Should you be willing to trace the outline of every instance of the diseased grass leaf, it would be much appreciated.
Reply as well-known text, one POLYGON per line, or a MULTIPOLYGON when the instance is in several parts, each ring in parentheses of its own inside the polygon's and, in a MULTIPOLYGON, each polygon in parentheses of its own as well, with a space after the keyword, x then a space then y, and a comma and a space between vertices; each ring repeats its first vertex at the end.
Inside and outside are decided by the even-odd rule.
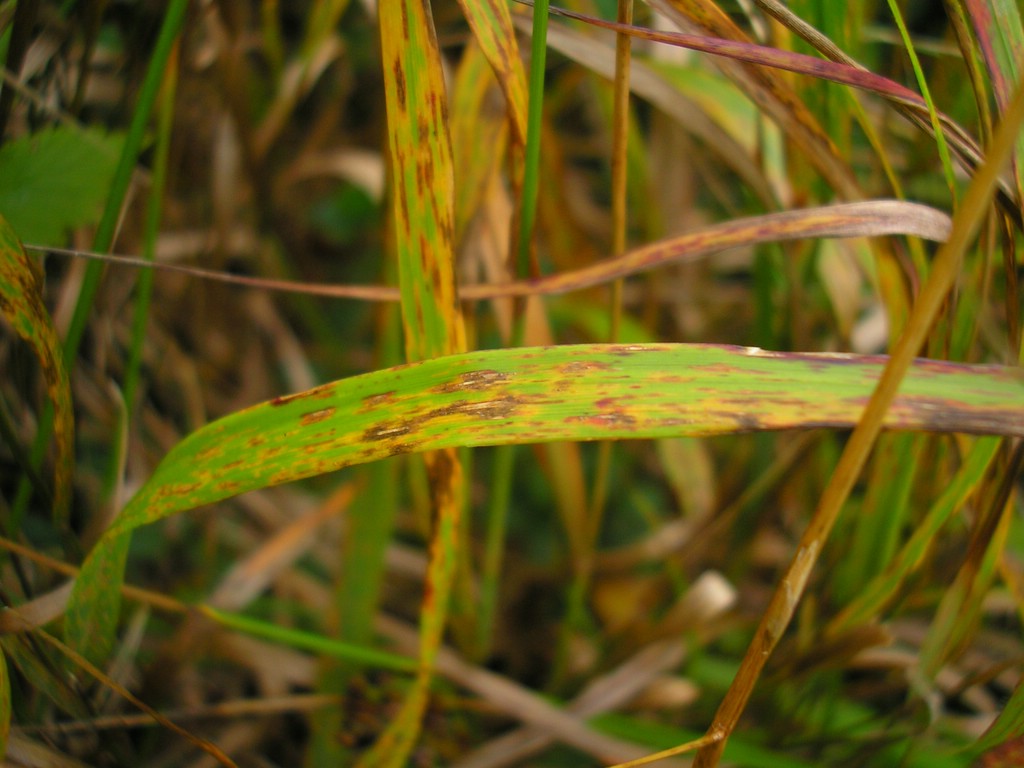
MULTIPOLYGON (((1014 0, 963 0, 973 23, 975 35, 987 67, 997 105, 1001 111, 1006 109, 1016 83, 1020 82, 1021 72, 1024 67, 1024 26, 1022 22, 1019 3, 1014 0)), ((1018 203, 1024 204, 1024 136, 1018 139, 1014 164, 1018 198, 1018 203)))
MULTIPOLYGON (((386 0, 380 4, 379 17, 394 206, 394 239, 397 255, 406 356, 411 362, 464 351, 467 343, 457 292, 454 249, 455 227, 454 167, 445 80, 429 0, 386 0)), ((453 446, 424 455, 429 479, 433 527, 429 552, 429 563, 421 610, 419 669, 399 712, 359 764, 366 766, 403 766, 418 737, 433 669, 447 620, 449 600, 458 558, 459 532, 464 501, 464 483, 460 460, 453 446)))
MULTIPOLYGON (((207 425, 176 445, 110 528, 109 537, 171 514, 256 489, 271 486, 394 455, 453 447, 584 440, 693 436, 814 427, 847 428, 854 424, 887 358, 880 356, 766 352, 751 348, 705 345, 654 344, 650 345, 578 345, 479 351, 376 371, 263 403, 207 425)), ((890 429, 1024 436, 1024 378, 1016 368, 916 360, 885 423, 890 429)))
POLYGON ((67 643, 79 654, 94 664, 101 665, 108 659, 113 649, 121 604, 119 588, 123 582, 127 554, 131 539, 130 534, 104 537, 91 553, 76 580, 64 619, 64 633, 67 643))
POLYGON ((74 425, 71 392, 60 343, 49 314, 43 303, 39 282, 12 226, 0 214, 0 309, 17 334, 31 346, 45 378, 48 398, 53 407, 56 451, 55 490, 53 494, 53 510, 56 520, 65 520, 69 509, 74 458, 74 425))
POLYGON ((527 85, 526 76, 514 31, 508 4, 499 0, 461 0, 460 4, 477 42, 492 68, 504 95, 513 137, 518 145, 523 146, 526 140, 527 120, 527 85))
MULTIPOLYGON (((124 510, 84 564, 68 610, 67 631, 99 658, 110 648, 128 534, 138 526, 238 494, 393 455, 454 447, 554 441, 690 436, 809 427, 849 427, 856 423, 886 359, 881 357, 779 353, 723 346, 666 344, 622 346, 590 345, 480 351, 377 371, 274 400, 231 415, 198 430, 175 447, 124 510)), ((1024 379, 1016 368, 966 365, 920 360, 913 365, 885 422, 889 428, 1024 436, 1024 379)))
MULTIPOLYGON (((862 195, 850 168, 839 155, 834 145, 811 111, 778 73, 772 70, 725 58, 718 58, 715 62, 765 113, 770 116, 800 149, 837 194, 847 199, 859 199, 862 195)), ((742 42, 750 42, 743 31, 711 0, 697 0, 685 3, 680 0, 655 0, 654 7, 664 13, 686 32, 742 42)))

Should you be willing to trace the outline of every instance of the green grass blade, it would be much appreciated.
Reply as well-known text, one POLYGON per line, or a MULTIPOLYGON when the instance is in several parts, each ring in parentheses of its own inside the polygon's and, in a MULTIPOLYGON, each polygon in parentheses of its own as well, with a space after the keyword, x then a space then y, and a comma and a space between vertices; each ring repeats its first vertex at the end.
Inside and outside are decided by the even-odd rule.
POLYGON ((338 641, 300 630, 290 629, 249 617, 223 611, 207 606, 199 606, 199 612, 226 627, 297 649, 304 650, 363 665, 399 672, 415 672, 418 666, 416 659, 382 651, 362 645, 338 641))
MULTIPOLYGON (((100 223, 93 240, 93 251, 106 252, 111 247, 125 197, 145 136, 146 129, 173 46, 181 30, 189 3, 185 0, 172 0, 168 8, 143 82, 100 223)), ((86 272, 64 344, 67 360, 74 361, 99 284, 102 272, 102 264, 91 264, 86 272)))
MULTIPOLYGON (((177 86, 177 55, 176 50, 166 71, 160 98, 151 194, 147 202, 143 259, 152 262, 155 258, 156 242, 162 215, 168 160, 177 86)), ((139 279, 135 302, 130 353, 124 376, 123 390, 125 402, 130 415, 132 410, 139 379, 150 303, 153 290, 152 270, 145 270, 139 279)))
POLYGON ((893 599, 902 583, 920 564, 940 529, 957 510, 961 508, 974 489, 978 487, 984 475, 995 456, 1001 441, 995 438, 983 438, 975 442, 960 469, 941 496, 936 500, 895 559, 889 564, 885 571, 870 581, 863 582, 856 599, 845 608, 829 625, 829 632, 835 632, 869 620, 883 609, 887 602, 893 599))
MULTIPOLYGON (((971 755, 979 755, 993 749, 999 745, 1012 739, 1018 739, 1024 735, 1024 680, 1020 680, 1000 713, 992 724, 971 748, 971 755)), ((991 765, 1000 765, 995 762, 991 765)))
POLYGON ((131 538, 130 533, 102 538, 90 555, 76 580, 64 619, 64 633, 67 644, 79 654, 94 664, 101 665, 108 659, 114 646, 116 630, 120 613, 121 603, 119 588, 124 579, 124 571, 131 538))
MULTIPOLYGON (((74 464, 74 421, 70 386, 60 343, 49 314, 44 305, 39 282, 15 232, 5 219, 0 215, 0 311, 17 334, 30 345, 39 363, 45 380, 49 406, 52 410, 56 441, 55 490, 53 496, 53 511, 56 521, 66 521, 71 499, 71 487, 74 464)), ((20 527, 20 514, 13 512, 10 521, 10 530, 17 531, 20 527)), ((48 436, 39 432, 36 442, 45 446, 48 436)))
POLYGON ((898 4, 893 0, 888 0, 889 7, 904 44, 905 49, 910 60, 922 96, 928 107, 929 117, 936 142, 936 149, 939 155, 949 190, 951 200, 955 205, 957 198, 957 190, 951 158, 945 136, 936 107, 931 95, 929 86, 898 4))

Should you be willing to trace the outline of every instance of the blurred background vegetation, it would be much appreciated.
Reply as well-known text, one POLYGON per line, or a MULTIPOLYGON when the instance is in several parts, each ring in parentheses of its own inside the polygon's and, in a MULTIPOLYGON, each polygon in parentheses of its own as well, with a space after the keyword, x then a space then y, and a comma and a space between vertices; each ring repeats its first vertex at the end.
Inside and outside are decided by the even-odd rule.
MULTIPOLYGON (((0 563, 0 600, 13 607, 56 593, 116 512, 179 440, 210 421, 268 399, 405 360, 397 304, 288 293, 69 257, 52 248, 127 254, 239 276, 328 284, 396 285, 385 88, 374 0, 163 2, 0 2, 0 212, 28 248, 72 371, 77 463, 69 516, 47 515, 47 476, 28 459, 46 410, 38 364, 5 325, 0 341, 0 517, 6 553, 0 563)), ((600 765, 695 739, 708 726, 844 446, 848 433, 817 430, 518 449, 514 463, 494 448, 463 451, 467 510, 447 640, 411 765, 600 765), (552 717, 564 706, 582 731, 552 717)), ((855 199, 906 198, 954 213, 1024 64, 1020 12, 1014 0, 790 1, 786 7, 868 71, 914 90, 947 119, 937 139, 926 109, 913 122, 878 94, 786 71, 744 87, 717 65, 731 60, 639 39, 633 43, 632 97, 625 117, 613 99, 614 34, 582 22, 550 19, 533 269, 545 274, 582 267, 615 253, 613 157, 626 160, 625 242, 632 247, 739 217, 855 199), (629 142, 612 140, 617 116, 629 142)), ((191 733, 218 744, 239 766, 352 765, 394 718, 409 682, 407 671, 309 644, 328 639, 414 656, 431 528, 428 471, 411 455, 250 494, 139 529, 130 552, 126 582, 143 590, 127 600, 108 676, 191 733), (186 609, 200 603, 260 620, 259 638, 186 609)), ((792 624, 758 684, 723 762, 748 766, 1021 764, 1023 715, 977 746, 1020 682, 1023 532, 1017 491, 1021 454, 1013 441, 955 435, 883 434, 829 542, 792 624), (881 579, 892 562, 914 564, 906 579, 881 579)), ((714 342, 788 351, 883 353, 898 335, 929 269, 934 246, 911 238, 795 241, 736 249, 629 279, 610 305, 608 285, 529 302, 529 312, 502 300, 464 304, 469 349, 511 346, 517 322, 527 343, 714 342)), ((214 758, 69 664, 63 652, 34 633, 1 625, 11 694, 7 765, 209 765, 214 758)), ((444 66, 455 167, 455 249, 459 283, 504 282, 517 275, 513 243, 524 158, 503 94, 458 3, 442 0, 431 7, 444 66)), ((1017 365, 1020 358, 1021 169, 1011 168, 923 355, 964 362, 1017 365)), ((635 9, 638 26, 726 36, 821 57, 773 2, 679 2, 635 9)), ((614 2, 572 0, 571 10, 613 20, 614 2)), ((512 6, 523 51, 529 51, 529 8, 512 6)))

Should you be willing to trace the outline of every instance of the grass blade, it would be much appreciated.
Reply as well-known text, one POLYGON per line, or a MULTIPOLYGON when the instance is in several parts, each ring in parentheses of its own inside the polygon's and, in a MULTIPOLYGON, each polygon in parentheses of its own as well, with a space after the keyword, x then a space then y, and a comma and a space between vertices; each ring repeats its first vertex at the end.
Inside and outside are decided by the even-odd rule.
MULTIPOLYGON (((395 455, 454 447, 587 440, 693 436, 818 427, 847 428, 855 424, 888 358, 880 356, 766 352, 751 348, 693 344, 583 345, 478 351, 372 372, 259 404, 203 427, 175 446, 106 534, 106 542, 141 525, 251 490, 280 484, 395 455)), ((1024 379, 1016 368, 915 360, 885 421, 886 428, 1024 436, 1024 379)))
MULTIPOLYGON (((454 167, 444 75, 429 0, 387 0, 380 5, 379 17, 388 122, 392 191, 394 197, 395 237, 407 360, 416 361, 466 350, 465 332, 457 295, 454 262, 454 167)), ((377 742, 359 761, 362 766, 402 766, 418 737, 430 682, 445 628, 458 555, 458 546, 464 495, 462 467, 454 446, 424 455, 429 477, 433 526, 427 580, 421 608, 420 648, 418 674, 399 711, 377 742)))
POLYGON ((993 141, 989 156, 970 185, 954 221, 950 240, 940 249, 929 278, 915 304, 909 321, 857 426, 823 495, 793 559, 763 616, 734 681, 722 702, 708 733, 716 741, 698 751, 694 768, 710 768, 717 765, 728 736, 735 727, 764 664, 790 622, 816 560, 867 458, 900 385, 910 368, 915 351, 921 348, 957 275, 959 266, 986 213, 1004 164, 1011 154, 1019 128, 1024 119, 1024 86, 1016 91, 1011 107, 993 141))
POLYGON ((366 665, 398 672, 416 672, 417 664, 415 659, 360 645, 328 639, 320 635, 281 626, 242 615, 219 610, 209 606, 200 606, 198 610, 204 615, 223 626, 294 648, 311 651, 362 665, 366 665))
MULTIPOLYGON (((100 222, 93 239, 93 251, 107 252, 112 245, 121 210, 145 135, 146 128, 172 48, 182 28, 189 0, 172 0, 167 10, 139 96, 131 124, 125 140, 100 222)), ((72 369, 102 275, 102 264, 96 261, 87 268, 63 345, 66 364, 72 369)), ((33 449, 33 464, 37 463, 53 425, 54 415, 46 410, 40 420, 39 437, 33 449)), ((23 481, 12 505, 14 519, 23 515, 31 497, 30 486, 23 481)))
MULTIPOLYGON (((987 67, 996 101, 1001 112, 1006 109, 1015 84, 1021 81, 1021 70, 1024 65, 1024 33, 1019 4, 1011 0, 963 0, 972 21, 976 38, 987 67)), ((1024 201, 1024 138, 1019 138, 1014 163, 1018 202, 1024 201)))
POLYGON ((1001 440, 986 438, 975 442, 958 473, 931 507, 901 551, 882 573, 870 581, 862 583, 857 596, 829 625, 828 632, 835 633, 867 621, 880 612, 893 597, 907 576, 919 566, 939 530, 963 504, 980 482, 995 456, 1001 440))
POLYGON ((0 646, 0 759, 6 754, 7 744, 10 730, 11 712, 10 682, 7 669, 5 657, 2 646, 0 646))
POLYGON ((527 130, 527 81, 508 6, 499 0, 461 0, 460 5, 473 32, 475 38, 494 73, 505 97, 509 120, 515 142, 520 146, 525 145, 527 130))
MULTIPOLYGON (((459 289, 460 300, 471 301, 508 297, 562 294, 577 291, 671 264, 694 261, 734 247, 821 237, 870 237, 901 234, 942 242, 949 236, 950 218, 941 211, 924 205, 894 200, 874 200, 801 209, 734 219, 636 248, 623 254, 574 270, 506 283, 462 285, 459 289)), ((335 285, 262 279, 164 263, 154 264, 134 257, 104 255, 72 250, 47 248, 39 250, 103 260, 143 268, 153 268, 262 289, 300 292, 310 295, 371 301, 398 301, 401 292, 389 286, 335 285)))
MULTIPOLYGON (((789 84, 775 71, 726 58, 716 60, 716 64, 769 116, 775 121, 827 181, 835 193, 846 199, 858 199, 863 196, 850 168, 843 162, 831 140, 809 109, 797 96, 789 84)), ((684 30, 696 34, 743 42, 749 42, 744 32, 711 0, 697 0, 685 3, 680 0, 655 0, 654 7, 665 14, 684 30)))
MULTIPOLYGON (((53 512, 55 519, 62 523, 66 521, 71 499, 71 487, 74 464, 74 422, 70 386, 59 339, 43 300, 40 285, 33 268, 14 231, 5 219, 0 215, 0 306, 5 318, 19 336, 30 345, 39 363, 45 380, 48 399, 52 409, 56 452, 53 512)), ((12 514, 10 528, 16 532, 20 527, 20 514, 12 514)), ((37 441, 48 436, 41 433, 41 425, 37 441)))

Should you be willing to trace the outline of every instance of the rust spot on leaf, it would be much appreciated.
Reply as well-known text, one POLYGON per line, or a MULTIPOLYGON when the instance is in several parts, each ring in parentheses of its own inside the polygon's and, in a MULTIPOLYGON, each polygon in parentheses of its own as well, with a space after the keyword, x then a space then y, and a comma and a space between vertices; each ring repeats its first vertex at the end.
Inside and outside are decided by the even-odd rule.
POLYGON ((362 400, 364 409, 372 409, 393 403, 396 399, 396 390, 392 390, 365 396, 362 400))
POLYGON ((398 105, 402 111, 406 111, 406 86, 403 67, 400 60, 396 60, 393 64, 393 73, 395 82, 398 105))
POLYGON ((470 371, 460 375, 448 383, 436 387, 435 391, 443 393, 450 393, 487 390, 497 384, 508 380, 510 375, 501 371, 485 370, 470 371))
POLYGON ((409 434, 412 428, 408 423, 382 422, 371 427, 364 431, 361 439, 366 442, 385 440, 409 434))
POLYGON ((558 369, 561 373, 572 376, 579 376, 590 372, 608 370, 612 368, 610 364, 598 361, 573 361, 560 366, 558 369))
POLYGON ((434 418, 449 416, 465 415, 483 419, 502 419, 510 417, 517 409, 519 402, 512 396, 479 402, 461 401, 431 411, 429 417, 434 418))
POLYGON ((332 416, 336 411, 336 407, 330 407, 303 414, 300 420, 300 424, 303 426, 308 426, 322 421, 332 416))
POLYGON ((203 462, 207 462, 211 459, 220 455, 222 451, 222 447, 219 445, 213 445, 200 451, 195 456, 196 460, 203 462))
POLYGON ((632 415, 620 410, 611 412, 594 414, 571 416, 564 419, 568 423, 581 423, 596 427, 625 428, 633 428, 636 424, 636 418, 632 415))
POLYGON ((184 496, 189 494, 200 488, 203 483, 179 483, 165 486, 159 490, 159 495, 164 497, 177 496, 184 496))
POLYGON ((608 353, 620 356, 630 356, 636 353, 651 351, 657 349, 652 345, 615 345, 609 348, 608 353))
POLYGON ((323 399, 331 397, 334 392, 334 384, 320 386, 313 389, 302 392, 276 397, 269 401, 271 406, 282 406, 292 402, 304 399, 323 399))

